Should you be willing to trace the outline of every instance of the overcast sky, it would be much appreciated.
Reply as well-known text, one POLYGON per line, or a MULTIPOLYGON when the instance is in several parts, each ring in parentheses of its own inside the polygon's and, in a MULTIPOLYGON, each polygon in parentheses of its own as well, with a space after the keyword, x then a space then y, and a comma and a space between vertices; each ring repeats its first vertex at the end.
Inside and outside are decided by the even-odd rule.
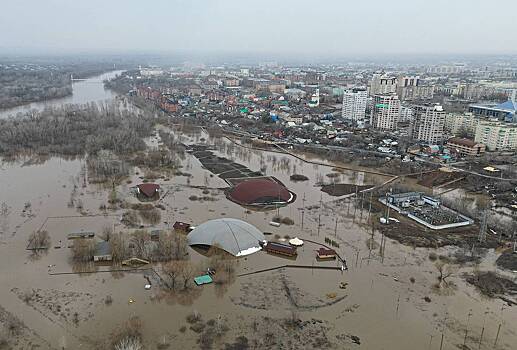
POLYGON ((268 53, 282 55, 350 56, 355 55, 402 54, 517 54, 517 0, 276 0, 22 0, 6 1, 0 6, 0 47, 3 51, 16 50, 29 50, 42 53, 55 52, 120 52, 189 52, 225 54, 232 53, 268 53))

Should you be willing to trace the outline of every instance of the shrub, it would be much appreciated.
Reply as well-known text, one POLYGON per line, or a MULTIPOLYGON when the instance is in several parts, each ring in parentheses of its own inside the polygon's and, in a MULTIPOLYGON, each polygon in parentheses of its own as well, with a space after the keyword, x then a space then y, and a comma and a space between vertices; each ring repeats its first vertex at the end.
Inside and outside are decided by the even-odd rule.
POLYGON ((281 219, 282 224, 289 225, 294 225, 294 220, 288 217, 284 217, 283 219, 282 217, 282 221, 281 219))
POLYGON ((161 219, 161 213, 158 209, 154 208, 153 208, 149 210, 143 210, 139 211, 139 214, 143 221, 151 224, 154 225, 159 223, 161 219))
POLYGON ((188 315, 187 314, 186 321, 190 324, 192 324, 197 322, 201 320, 201 316, 198 312, 194 311, 194 312, 188 315))
POLYGON ((306 176, 301 174, 294 174, 290 176, 290 180, 293 181, 306 181, 310 179, 306 176))

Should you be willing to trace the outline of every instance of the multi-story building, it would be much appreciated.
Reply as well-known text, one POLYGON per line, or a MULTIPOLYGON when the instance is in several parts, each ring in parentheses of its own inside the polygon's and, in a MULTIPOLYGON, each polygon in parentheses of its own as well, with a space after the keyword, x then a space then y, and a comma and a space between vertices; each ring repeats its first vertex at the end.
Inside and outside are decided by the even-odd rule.
POLYGON ((223 80, 223 86, 228 87, 235 87, 239 86, 239 79, 236 77, 227 77, 227 78, 223 80))
POLYGON ((413 108, 415 114, 414 121, 411 128, 411 134, 413 139, 426 142, 433 145, 441 143, 444 139, 445 113, 441 105, 418 105, 413 108))
POLYGON ((497 118, 501 120, 512 122, 517 122, 517 103, 512 99, 500 104, 485 104, 469 105, 469 112, 479 116, 493 117, 497 118))
POLYGON ((485 144, 488 150, 492 151, 509 150, 517 150, 517 125, 512 123, 505 123, 497 121, 480 121, 476 127, 475 142, 485 144))
POLYGON ((397 87, 401 87, 418 86, 420 85, 420 77, 418 76, 400 76, 397 80, 397 87))
POLYGON ((400 100, 402 101, 417 100, 428 100, 433 98, 434 94, 434 86, 430 85, 423 85, 421 80, 419 76, 400 76, 397 80, 397 85, 396 90, 400 100))
POLYGON ((462 113, 464 114, 456 113, 448 113, 445 118, 445 124, 444 128, 445 132, 449 135, 455 136, 463 134, 474 135, 476 131, 476 127, 480 120, 478 116, 476 116, 471 113, 462 113))
POLYGON ((369 96, 384 94, 390 94, 396 92, 397 81, 397 77, 390 76, 383 74, 374 74, 370 83, 369 96))
POLYGON ((345 91, 343 95, 342 117, 345 119, 354 120, 352 121, 360 122, 364 120, 365 116, 367 97, 367 93, 366 89, 353 88, 355 89, 345 91))
POLYGON ((370 123, 373 128, 384 130, 396 130, 398 125, 399 118, 401 105, 397 95, 393 94, 386 94, 382 95, 375 95, 373 98, 373 103, 371 115, 370 123))
POLYGON ((485 152, 486 147, 484 144, 476 142, 470 139, 454 137, 447 140, 447 147, 452 151, 462 157, 469 156, 476 156, 480 155, 485 152))
POLYGON ((410 122, 414 119, 413 118, 414 113, 412 108, 408 106, 401 106, 399 120, 399 122, 410 122))
POLYGON ((457 74, 462 72, 465 70, 465 66, 461 65, 443 65, 439 66, 433 66, 428 68, 426 72, 433 74, 457 74))

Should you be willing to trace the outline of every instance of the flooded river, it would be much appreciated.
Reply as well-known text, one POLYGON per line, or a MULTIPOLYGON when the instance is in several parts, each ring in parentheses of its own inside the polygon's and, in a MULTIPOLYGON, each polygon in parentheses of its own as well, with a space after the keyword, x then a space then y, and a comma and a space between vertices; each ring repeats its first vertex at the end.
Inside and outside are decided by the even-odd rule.
POLYGON ((100 102, 113 99, 116 95, 113 91, 104 88, 103 80, 110 79, 123 72, 122 70, 116 70, 83 80, 73 82, 72 87, 73 91, 72 95, 61 98, 38 102, 31 103, 8 109, 0 109, 0 118, 5 118, 16 115, 19 113, 26 113, 32 110, 40 110, 47 107, 58 106, 65 104, 82 104, 92 102, 100 102))

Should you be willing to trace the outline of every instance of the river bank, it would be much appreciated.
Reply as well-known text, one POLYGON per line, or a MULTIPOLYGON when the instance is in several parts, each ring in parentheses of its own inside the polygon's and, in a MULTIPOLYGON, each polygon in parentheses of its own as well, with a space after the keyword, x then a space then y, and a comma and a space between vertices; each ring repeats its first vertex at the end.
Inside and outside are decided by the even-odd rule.
POLYGON ((110 90, 104 88, 104 80, 113 78, 124 71, 121 70, 116 70, 97 75, 78 81, 74 81, 71 85, 72 89, 71 94, 64 97, 25 104, 16 107, 5 109, 0 109, 0 118, 14 117, 20 113, 25 114, 33 110, 41 110, 48 107, 60 106, 64 104, 83 104, 93 102, 99 102, 113 99, 117 94, 110 90))

